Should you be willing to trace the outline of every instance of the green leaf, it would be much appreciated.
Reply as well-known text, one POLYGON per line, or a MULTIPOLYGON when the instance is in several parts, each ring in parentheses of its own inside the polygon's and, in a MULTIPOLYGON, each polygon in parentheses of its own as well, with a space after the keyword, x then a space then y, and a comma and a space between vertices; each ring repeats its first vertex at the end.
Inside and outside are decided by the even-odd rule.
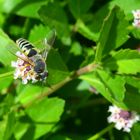
POLYGON ((134 37, 134 38, 139 39, 140 39, 140 29, 138 28, 133 28, 133 30, 131 31, 134 37))
MULTIPOLYGON (((29 127, 30 124, 26 123, 24 123, 17 121, 15 125, 14 131, 14 135, 17 140, 20 140, 24 135, 27 131, 29 127)), ((26 139, 27 139, 27 138, 26 137, 26 139)))
POLYGON ((18 96, 16 97, 16 101, 18 101, 23 104, 25 104, 29 102, 33 99, 40 94, 42 94, 42 91, 46 90, 43 88, 46 88, 42 86, 42 87, 35 85, 31 85, 29 84, 25 86, 25 85, 20 84, 18 88, 17 87, 17 92, 18 96))
POLYGON ((36 42, 39 41, 47 37, 48 33, 51 31, 49 27, 45 26, 44 27, 41 23, 40 25, 35 25, 33 29, 31 31, 29 36, 29 40, 32 42, 38 43, 36 42))
POLYGON ((88 20, 85 19, 84 21, 87 28, 91 31, 92 31, 93 36, 95 37, 93 39, 96 43, 99 39, 99 37, 101 33, 100 31, 103 25, 104 21, 108 14, 111 10, 111 7, 109 10, 109 4, 105 4, 107 5, 100 7, 102 8, 98 8, 100 9, 93 14, 87 15, 86 15, 88 19, 88 20))
POLYGON ((135 88, 132 88, 131 92, 130 89, 127 89, 127 91, 125 95, 124 101, 123 101, 127 107, 128 108, 132 110, 134 110, 139 111, 140 107, 140 103, 139 105, 140 99, 140 93, 139 92, 135 92, 137 91, 133 89, 135 88))
POLYGON ((117 52, 115 52, 111 55, 113 56, 108 59, 106 61, 105 59, 104 66, 116 71, 119 73, 130 74, 135 74, 139 72, 140 72, 140 53, 136 50, 124 49, 126 50, 121 50, 117 52))
MULTIPOLYGON (((31 31, 29 37, 29 39, 34 45, 35 46, 38 48, 39 48, 40 52, 41 52, 46 49, 47 49, 48 46, 44 44, 44 40, 46 37, 47 41, 50 39, 50 38, 54 30, 52 30, 47 26, 43 26, 41 23, 40 25, 36 26, 38 25, 34 26, 34 27, 31 31)), ((55 35, 54 37, 54 42, 55 40, 55 35)))
POLYGON ((133 136, 134 140, 138 140, 140 137, 140 132, 139 134, 140 130, 140 123, 136 123, 133 127, 131 131, 131 136, 133 136))
POLYGON ((51 130, 56 124, 60 119, 61 116, 63 112, 65 102, 64 101, 64 100, 57 98, 50 98, 52 99, 45 98, 45 99, 38 101, 28 108, 27 107, 26 112, 29 116, 35 123, 36 128, 35 131, 35 136, 33 137, 37 138, 49 132, 51 132, 51 130))
POLYGON ((76 24, 77 31, 86 38, 93 41, 97 41, 98 39, 98 34, 95 34, 92 30, 91 31, 89 27, 85 25, 83 21, 79 19, 76 24))
POLYGON ((68 70, 59 53, 56 51, 52 49, 51 49, 48 55, 47 62, 47 66, 49 74, 47 81, 49 84, 55 84, 61 81, 66 78, 69 74, 68 70))
POLYGON ((56 136, 52 136, 51 135, 50 140, 72 140, 72 138, 67 137, 69 136, 58 135, 54 135, 56 136))
POLYGON ((116 104, 123 107, 124 109, 125 105, 122 102, 124 98, 125 88, 125 82, 124 78, 118 75, 110 75, 106 72, 102 70, 103 71, 99 70, 96 72, 92 73, 81 76, 79 77, 84 80, 85 80, 94 87, 95 87, 97 91, 101 93, 105 98, 114 104, 116 104))
POLYGON ((3 140, 5 130, 6 126, 6 121, 5 120, 1 120, 0 123, 0 127, 1 125, 0 130, 0 139, 3 140))
POLYGON ((134 10, 139 9, 140 5, 140 1, 138 0, 122 0, 124 1, 120 0, 114 0, 110 2, 110 7, 114 7, 112 6, 117 5, 124 11, 125 15, 127 15, 127 17, 132 17, 132 10, 134 10))
POLYGON ((11 71, 12 72, 6 72, 7 69, 1 69, 0 72, 0 80, 1 86, 0 87, 0 91, 7 89, 13 80, 13 73, 15 72, 11 71), (3 71, 4 71, 4 72, 3 73, 3 71), (1 73, 2 73, 2 74, 1 75, 1 73))
POLYGON ((10 114, 9 112, 8 119, 6 127, 4 134, 3 140, 9 140, 13 133, 15 124, 15 117, 14 112, 11 112, 10 114))
POLYGON ((99 39, 97 46, 96 59, 96 61, 101 61, 102 58, 110 52, 110 51, 119 47, 128 39, 128 31, 127 27, 128 25, 128 21, 126 21, 124 17, 124 13, 117 7, 114 7, 107 17, 104 21, 101 31, 99 39))
POLYGON ((63 9, 60 5, 60 4, 56 2, 54 3, 50 3, 41 7, 39 11, 39 14, 42 20, 45 24, 51 26, 49 27, 55 28, 58 35, 58 37, 62 39, 62 37, 67 36, 69 36, 70 30, 68 24, 68 20, 64 10, 63 9))
POLYGON ((0 47, 1 45, 0 50, 0 62, 4 63, 2 64, 6 66, 7 66, 11 65, 11 61, 16 59, 17 57, 10 53, 10 52, 7 47, 7 46, 11 46, 9 45, 16 47, 17 47, 15 43, 0 29, 0 47))
MULTIPOLYGON (((98 40, 99 33, 103 23, 103 21, 107 15, 107 14, 113 7, 117 5, 118 6, 124 11, 124 15, 125 14, 127 19, 131 19, 131 20, 133 19, 132 10, 134 10, 139 9, 140 5, 140 1, 138 0, 114 0, 107 3, 107 4, 99 8, 100 9, 91 16, 91 18, 88 14, 87 16, 89 20, 86 25, 93 33, 96 37, 95 39, 97 38, 98 40)), ((123 18, 122 21, 124 20, 123 18)), ((95 41, 97 41, 96 39, 95 41)), ((123 32, 123 29, 122 30, 123 32)))
POLYGON ((70 49, 69 53, 71 53, 76 56, 81 55, 82 55, 82 47, 79 42, 73 42, 70 49))
POLYGON ((137 89, 137 90, 140 89, 140 81, 138 77, 130 76, 126 75, 128 76, 125 76, 126 83, 131 86, 137 89))
POLYGON ((98 71, 98 75, 100 79, 104 84, 106 86, 106 90, 108 90, 114 99, 115 97, 115 100, 120 101, 122 101, 124 99, 125 87, 125 81, 123 77, 118 75, 112 76, 114 75, 109 75, 107 72, 103 71, 98 71))
POLYGON ((83 0, 69 0, 69 7, 71 12, 75 18, 76 19, 80 18, 84 15, 83 14, 87 13, 87 12, 90 8, 92 5, 94 1, 95 0, 85 0, 87 1, 83 0))
POLYGON ((50 0, 39 0, 41 1, 35 0, 29 0, 31 1, 25 0, 20 0, 22 1, 16 0, 7 0, 5 1, 1 1, 1 11, 7 13, 16 13, 17 15, 29 17, 34 18, 39 18, 38 11, 40 7, 48 2, 50 0))

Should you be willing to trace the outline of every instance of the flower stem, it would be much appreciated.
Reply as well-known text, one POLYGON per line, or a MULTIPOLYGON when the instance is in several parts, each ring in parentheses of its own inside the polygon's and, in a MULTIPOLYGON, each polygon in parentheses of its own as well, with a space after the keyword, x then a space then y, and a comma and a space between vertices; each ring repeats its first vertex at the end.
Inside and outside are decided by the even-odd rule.
POLYGON ((88 139, 89 140, 95 140, 99 138, 110 130, 114 127, 114 124, 112 124, 110 125, 101 131, 97 133, 88 139))
POLYGON ((81 75, 91 71, 95 70, 95 68, 99 65, 92 63, 94 64, 90 64, 82 68, 81 68, 76 71, 71 73, 70 76, 66 77, 63 81, 55 85, 54 85, 48 89, 48 91, 44 93, 40 94, 33 99, 29 102, 23 105, 23 108, 26 108, 32 105, 32 103, 33 103, 37 100, 42 99, 47 96, 53 93, 59 89, 72 80, 73 80, 81 75))

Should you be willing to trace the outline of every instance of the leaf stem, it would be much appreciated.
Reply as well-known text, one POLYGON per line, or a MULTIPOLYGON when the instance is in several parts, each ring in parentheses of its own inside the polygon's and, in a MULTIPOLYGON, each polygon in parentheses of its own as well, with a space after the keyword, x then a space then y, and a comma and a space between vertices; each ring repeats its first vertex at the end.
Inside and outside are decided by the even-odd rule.
POLYGON ((114 126, 114 124, 112 124, 110 125, 101 131, 97 133, 88 139, 89 140, 95 140, 99 138, 106 133, 111 130, 114 126))
POLYGON ((81 75, 92 71, 98 67, 98 64, 93 63, 91 64, 90 64, 82 68, 81 68, 75 72, 75 76, 78 77, 81 75))
POLYGON ((0 78, 7 77, 8 76, 12 76, 14 72, 15 71, 11 71, 6 73, 0 74, 0 78))
POLYGON ((47 92, 40 94, 33 99, 29 102, 23 105, 23 108, 27 108, 28 107, 37 100, 43 99, 45 97, 53 93, 62 87, 67 83, 71 81, 72 80, 73 80, 83 74, 88 73, 86 72, 90 72, 94 70, 95 70, 95 69, 98 65, 93 63, 91 64, 90 64, 82 68, 81 68, 76 71, 71 73, 70 76, 66 77, 63 81, 55 85, 54 85, 50 88, 49 88, 47 92))

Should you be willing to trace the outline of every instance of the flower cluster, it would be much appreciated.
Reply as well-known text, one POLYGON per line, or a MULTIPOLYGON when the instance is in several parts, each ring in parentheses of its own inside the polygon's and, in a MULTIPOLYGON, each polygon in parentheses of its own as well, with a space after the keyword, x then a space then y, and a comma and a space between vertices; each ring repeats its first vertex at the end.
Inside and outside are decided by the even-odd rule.
POLYGON ((132 23, 134 27, 140 28, 140 10, 134 10, 132 11, 134 18, 134 22, 132 23))
POLYGON ((11 66, 16 68, 14 74, 14 79, 20 78, 22 79, 22 83, 25 84, 29 83, 28 82, 28 81, 32 81, 32 83, 33 83, 37 82, 36 77, 37 75, 33 68, 33 66, 32 66, 27 62, 21 59, 20 58, 26 58, 26 56, 20 52, 17 52, 16 55, 19 56, 18 60, 15 62, 16 61, 12 61, 11 66))
POLYGON ((136 112, 132 112, 124 110, 121 109, 116 106, 110 106, 108 111, 112 113, 111 114, 108 118, 108 122, 110 123, 114 122, 112 123, 115 123, 115 128, 119 130, 123 129, 123 131, 128 132, 130 132, 130 130, 134 123, 136 123, 140 119, 136 112))

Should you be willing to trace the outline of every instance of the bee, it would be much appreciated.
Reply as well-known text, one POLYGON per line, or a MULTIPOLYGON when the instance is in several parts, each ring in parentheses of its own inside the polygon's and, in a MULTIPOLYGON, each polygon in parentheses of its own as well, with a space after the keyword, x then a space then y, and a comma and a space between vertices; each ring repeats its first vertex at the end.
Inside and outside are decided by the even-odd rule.
POLYGON ((46 37, 43 41, 43 43, 45 47, 45 49, 41 52, 31 43, 27 40, 23 38, 19 38, 16 42, 16 43, 18 47, 18 48, 22 54, 25 54, 23 55, 27 57, 23 57, 20 55, 21 56, 17 55, 19 56, 16 55, 17 57, 30 65, 33 69, 36 74, 35 80, 36 79, 38 81, 44 81, 48 75, 48 72, 46 66, 47 68, 46 64, 46 61, 47 55, 53 44, 56 36, 56 32, 53 30, 52 34, 51 32, 51 36, 48 40, 46 37))
POLYGON ((28 41, 25 39, 21 38, 16 41, 16 42, 18 46, 21 50, 28 58, 28 59, 32 61, 27 61, 34 67, 34 71, 38 74, 37 75, 36 79, 44 80, 48 75, 48 72, 44 70, 46 70, 46 64, 45 62, 46 58, 44 58, 34 46, 28 41))

